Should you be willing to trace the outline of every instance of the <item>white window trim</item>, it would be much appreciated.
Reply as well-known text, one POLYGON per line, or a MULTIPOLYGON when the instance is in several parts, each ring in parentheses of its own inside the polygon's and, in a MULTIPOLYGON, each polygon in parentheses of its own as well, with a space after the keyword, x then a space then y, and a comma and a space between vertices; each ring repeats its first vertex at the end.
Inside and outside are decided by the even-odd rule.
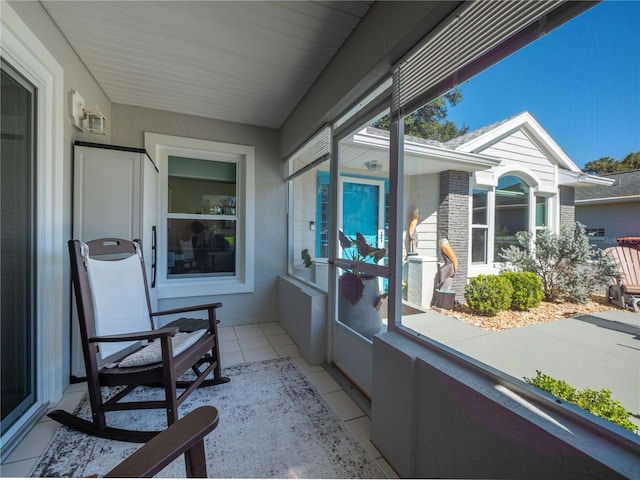
POLYGON ((159 209, 158 244, 158 281, 157 285, 158 299, 163 299, 254 292, 255 220, 255 147, 145 132, 145 148, 156 162, 160 171, 159 180, 160 184, 158 201, 159 209), (238 168, 238 194, 236 206, 238 219, 236 235, 237 257, 235 276, 228 276, 193 278, 167 278, 167 242, 168 160, 169 156, 174 156, 233 162, 237 162, 238 168))
POLYGON ((43 406, 57 403, 62 398, 63 378, 63 298, 65 246, 63 231, 64 124, 64 73, 62 67, 15 12, 8 3, 2 2, 1 32, 1 55, 37 88, 36 187, 37 193, 37 281, 37 327, 38 331, 37 358, 37 402, 21 419, 2 435, 0 444, 4 450, 5 445, 24 433, 24 427, 43 406))

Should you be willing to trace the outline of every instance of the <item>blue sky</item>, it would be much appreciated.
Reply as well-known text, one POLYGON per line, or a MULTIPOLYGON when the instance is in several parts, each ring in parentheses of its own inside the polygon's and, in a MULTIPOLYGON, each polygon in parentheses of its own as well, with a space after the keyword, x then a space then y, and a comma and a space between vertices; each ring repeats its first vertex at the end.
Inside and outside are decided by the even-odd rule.
POLYGON ((609 0, 595 6, 569 22, 461 85, 463 101, 449 110, 449 118, 459 125, 466 123, 471 131, 528 110, 556 142, 581 169, 587 161, 607 156, 620 160, 630 153, 640 151, 640 1, 616 1, 609 0))

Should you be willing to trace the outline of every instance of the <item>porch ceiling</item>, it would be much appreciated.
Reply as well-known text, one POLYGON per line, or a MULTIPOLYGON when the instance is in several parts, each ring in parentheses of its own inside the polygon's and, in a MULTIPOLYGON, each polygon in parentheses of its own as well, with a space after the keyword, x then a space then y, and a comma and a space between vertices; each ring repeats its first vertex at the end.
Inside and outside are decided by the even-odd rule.
POLYGON ((279 128, 369 10, 374 1, 287 1, 283 2, 209 1, 160 1, 138 2, 90 1, 42 1, 43 6, 112 102, 158 109, 266 127, 279 128))

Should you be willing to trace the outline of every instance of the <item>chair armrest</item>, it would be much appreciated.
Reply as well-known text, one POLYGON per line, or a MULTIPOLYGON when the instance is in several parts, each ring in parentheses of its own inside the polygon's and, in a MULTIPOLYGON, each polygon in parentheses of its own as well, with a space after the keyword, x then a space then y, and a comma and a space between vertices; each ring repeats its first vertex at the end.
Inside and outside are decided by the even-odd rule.
POLYGON ((166 327, 160 329, 141 332, 135 332, 124 334, 104 336, 99 336, 91 337, 87 340, 90 342, 115 342, 130 341, 153 340, 157 338, 170 337, 175 335, 180 330, 176 327, 166 327))
POLYGON ((194 306, 187 307, 155 312, 151 313, 151 316, 159 316, 180 313, 199 311, 203 310, 214 309, 222 307, 222 303, 214 303, 210 304, 206 304, 194 306))
POLYGON ((115 478, 129 478, 152 477, 157 474, 179 456, 185 452, 188 477, 206 477, 206 461, 203 438, 215 429, 219 421, 218 410, 213 406, 203 406, 192 411, 157 435, 104 476, 115 478))

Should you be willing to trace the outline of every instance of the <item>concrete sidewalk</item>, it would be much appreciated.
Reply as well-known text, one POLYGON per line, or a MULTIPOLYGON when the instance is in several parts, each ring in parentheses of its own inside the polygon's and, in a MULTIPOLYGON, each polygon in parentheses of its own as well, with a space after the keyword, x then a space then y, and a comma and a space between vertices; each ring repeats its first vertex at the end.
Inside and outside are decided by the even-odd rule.
POLYGON ((519 379, 535 377, 538 370, 555 378, 564 380, 576 388, 607 389, 611 391, 612 397, 620 402, 631 413, 640 418, 640 314, 615 310, 529 326, 494 332, 484 330, 435 312, 431 312, 403 317, 403 324, 423 334, 519 379))

